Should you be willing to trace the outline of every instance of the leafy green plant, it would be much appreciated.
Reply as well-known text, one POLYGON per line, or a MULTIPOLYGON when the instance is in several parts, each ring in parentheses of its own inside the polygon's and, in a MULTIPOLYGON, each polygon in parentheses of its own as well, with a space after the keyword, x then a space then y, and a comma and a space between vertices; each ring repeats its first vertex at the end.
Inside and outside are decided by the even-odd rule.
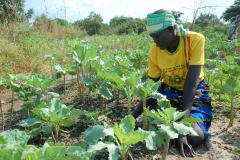
MULTIPOLYGON (((145 111, 146 109, 146 104, 147 96, 151 97, 149 96, 153 95, 152 96, 157 94, 157 89, 158 91, 159 84, 149 79, 147 81, 140 83, 138 83, 135 90, 135 94, 141 98, 143 102, 143 107, 144 111, 143 114, 144 118, 143 123, 143 129, 147 129, 148 124, 147 123, 147 116, 145 111)), ((158 100, 160 97, 159 95, 158 100)))
POLYGON ((30 136, 25 133, 25 132, 17 130, 10 130, 0 133, 0 160, 54 160, 78 160, 79 158, 83 160, 93 160, 96 153, 92 152, 88 152, 88 146, 87 144, 83 142, 79 142, 71 146, 67 147, 66 148, 64 144, 58 143, 53 145, 48 143, 45 143, 42 148, 37 148, 36 146, 30 145, 26 145, 29 140, 30 136))
POLYGON ((90 146, 89 145, 89 150, 90 152, 94 151, 95 152, 99 150, 106 149, 108 150, 109 154, 109 159, 112 160, 116 160, 121 159, 123 160, 132 159, 132 158, 129 151, 132 145, 133 145, 141 141, 143 141, 148 137, 149 133, 140 129, 138 130, 134 130, 135 126, 135 119, 130 115, 125 117, 125 118, 121 120, 120 124, 115 124, 113 128, 109 128, 99 125, 93 126, 88 129, 83 133, 87 142, 90 146))
POLYGON ((25 78, 25 80, 21 83, 19 84, 19 88, 17 92, 19 98, 25 102, 26 108, 28 112, 28 117, 30 117, 30 109, 31 109, 35 106, 37 106, 40 102, 43 96, 50 94, 49 91, 49 90, 52 86, 54 83, 54 81, 47 75, 43 73, 35 73, 25 78))
POLYGON ((21 84, 19 84, 22 79, 24 78, 23 74, 8 74, 6 78, 4 79, 2 83, 4 83, 1 85, 4 85, 10 88, 12 93, 11 96, 11 110, 10 123, 12 124, 13 117, 14 105, 14 93, 19 91, 20 85, 21 84))
POLYGON ((16 130, 11 130, 5 131, 0 133, 0 150, 1 160, 8 159, 14 160, 21 159, 22 154, 25 146, 26 146, 28 141, 30 137, 30 136, 26 134, 27 133, 14 129, 16 130))
POLYGON ((95 49, 91 48, 89 48, 88 44, 85 42, 81 42, 84 44, 76 45, 72 53, 72 57, 76 64, 77 74, 77 80, 79 92, 80 100, 83 104, 84 99, 83 98, 84 86, 81 84, 80 77, 85 75, 85 71, 87 70, 88 63, 90 59, 95 58, 97 53, 95 49))
POLYGON ((65 96, 66 86, 66 74, 67 72, 61 67, 62 66, 58 64, 54 66, 54 71, 55 69, 54 76, 53 74, 54 79, 61 78, 62 74, 63 76, 64 85, 63 83, 64 86, 63 88, 64 90, 64 94, 65 96))
POLYGON ((62 104, 61 100, 58 98, 54 98, 49 101, 45 103, 44 102, 39 105, 39 106, 34 108, 32 111, 34 114, 49 125, 52 131, 52 137, 55 143, 56 141, 57 143, 58 139, 59 131, 61 126, 68 127, 73 126, 71 125, 75 124, 76 119, 79 117, 79 111, 81 110, 75 109, 71 106, 67 106, 64 104, 62 104))
POLYGON ((150 134, 146 140, 146 145, 148 149, 155 149, 159 148, 163 146, 162 159, 165 160, 167 156, 168 152, 170 139, 174 139, 178 138, 179 135, 190 135, 197 136, 197 134, 192 127, 195 123, 199 122, 199 120, 192 117, 184 119, 182 119, 184 116, 186 112, 180 112, 176 111, 176 108, 174 108, 170 107, 163 110, 161 110, 157 109, 157 111, 151 110, 153 111, 149 111, 146 107, 145 110, 147 116, 153 119, 152 124, 152 125, 156 126, 156 131, 154 131, 150 134))
POLYGON ((240 69, 239 67, 234 60, 234 58, 230 56, 228 56, 226 57, 227 61, 227 64, 229 65, 225 65, 224 69, 223 67, 223 72, 226 76, 227 74, 227 79, 223 85, 222 90, 224 93, 229 95, 230 99, 230 109, 231 107, 230 114, 230 120, 228 126, 229 127, 231 127, 233 125, 233 121, 235 116, 234 107, 234 101, 235 97, 239 96, 240 90, 240 69))

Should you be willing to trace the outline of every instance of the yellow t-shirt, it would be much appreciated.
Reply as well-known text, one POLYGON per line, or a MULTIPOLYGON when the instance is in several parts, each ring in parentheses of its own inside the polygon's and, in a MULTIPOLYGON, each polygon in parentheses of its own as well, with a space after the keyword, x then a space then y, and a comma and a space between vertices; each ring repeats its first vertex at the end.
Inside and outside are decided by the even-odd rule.
MULTIPOLYGON (((163 82, 172 87, 178 90, 183 90, 184 84, 188 70, 188 65, 204 65, 204 51, 205 39, 203 35, 199 33, 188 31, 187 36, 185 37, 181 37, 180 38, 179 46, 178 47, 174 53, 172 53, 166 50, 162 50, 153 43, 150 49, 149 54, 149 61, 148 66, 149 68, 148 73, 149 77, 156 78, 161 78, 163 82), (185 38, 185 42, 184 44, 184 39, 185 38), (190 50, 190 53, 187 52, 190 50), (187 39, 186 37, 190 37, 187 39), (189 43, 188 41, 189 38, 189 43)), ((204 74, 203 71, 203 67, 199 76, 199 80, 200 82, 203 78, 204 74)))

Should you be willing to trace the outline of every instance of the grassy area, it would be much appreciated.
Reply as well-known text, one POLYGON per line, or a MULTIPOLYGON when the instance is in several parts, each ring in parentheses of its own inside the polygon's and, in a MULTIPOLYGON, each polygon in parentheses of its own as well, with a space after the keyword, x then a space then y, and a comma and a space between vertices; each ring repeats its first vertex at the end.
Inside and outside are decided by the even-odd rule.
MULTIPOLYGON (((101 46, 106 53, 111 53, 116 50, 140 50, 147 53, 150 45, 152 41, 146 32, 139 35, 135 34, 125 35, 105 35, 87 36, 85 31, 80 30, 71 25, 63 26, 56 23, 40 23, 36 26, 32 26, 22 23, 14 23, 0 26, 0 63, 2 67, 0 69, 0 74, 24 72, 30 72, 43 71, 49 73, 50 69, 49 63, 44 59, 44 55, 49 54, 55 54, 57 58, 58 63, 68 63, 69 59, 68 56, 76 44, 81 43, 82 40, 90 42, 91 45, 101 46)), ((207 58, 223 57, 230 54, 230 55, 239 53, 240 47, 240 40, 227 41, 227 35, 222 31, 215 31, 214 29, 206 30, 208 29, 201 30, 198 28, 199 32, 202 32, 206 37, 206 45, 205 49, 207 58)))

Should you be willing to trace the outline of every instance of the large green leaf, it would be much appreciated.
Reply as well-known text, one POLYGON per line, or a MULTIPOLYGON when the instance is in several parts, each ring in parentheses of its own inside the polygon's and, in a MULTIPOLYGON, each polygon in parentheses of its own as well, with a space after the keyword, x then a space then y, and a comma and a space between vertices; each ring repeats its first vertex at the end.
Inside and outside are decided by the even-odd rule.
POLYGON ((147 138, 149 133, 146 131, 140 130, 136 130, 138 131, 135 131, 124 138, 123 137, 124 142, 123 140, 122 144, 129 145, 133 145, 139 142, 143 141, 147 138))
POLYGON ((174 115, 174 121, 177 121, 184 117, 187 111, 181 112, 176 111, 174 115))
POLYGON ((132 133, 134 131, 135 125, 135 120, 133 116, 129 115, 127 116, 125 116, 121 121, 120 125, 119 125, 124 134, 127 134, 125 135, 132 133))
POLYGON ((66 155, 69 157, 77 157, 83 160, 90 160, 94 155, 94 153, 92 152, 88 152, 87 149, 88 146, 87 145, 85 142, 81 142, 77 144, 75 144, 73 145, 68 147, 66 151, 66 155))
POLYGON ((224 84, 222 88, 222 91, 226 93, 235 95, 236 93, 239 89, 240 84, 239 80, 233 77, 229 77, 224 84))
POLYGON ((178 123, 174 122, 173 125, 173 127, 179 135, 184 135, 199 136, 197 134, 192 127, 187 126, 181 123, 178 123))
POLYGON ((192 117, 188 117, 190 118, 186 118, 180 121, 180 123, 181 123, 187 126, 192 126, 199 122, 203 121, 202 120, 192 117))
POLYGON ((157 112, 153 110, 149 111, 146 107, 145 110, 147 114, 147 116, 151 117, 152 118, 156 121, 162 124, 167 124, 168 123, 167 116, 164 114, 159 110, 157 110, 157 112))
POLYGON ((39 135, 41 133, 42 129, 41 127, 38 127, 34 128, 27 133, 32 137, 35 137, 39 135))
POLYGON ((119 149, 117 145, 112 142, 100 142, 102 141, 99 142, 94 145, 90 145, 88 151, 89 152, 91 153, 92 152, 100 151, 106 148, 107 148, 107 149, 109 153, 109 160, 119 160, 120 156, 119 153, 119 149))
POLYGON ((88 48, 86 51, 86 55, 85 60, 88 61, 96 57, 97 55, 97 53, 96 49, 92 48, 88 48))
POLYGON ((158 131, 154 132, 156 131, 151 131, 147 138, 145 139, 146 145, 146 147, 150 150, 155 150, 159 148, 161 148, 165 141, 163 141, 168 139, 168 136, 165 135, 167 134, 162 134, 162 133, 158 131))
POLYGON ((171 108, 167 108, 163 110, 164 113, 167 117, 168 121, 174 121, 175 116, 174 118, 176 112, 176 108, 170 107, 171 108))
POLYGON ((64 68, 60 67, 62 66, 58 64, 54 66, 54 70, 55 69, 57 73, 62 74, 66 74, 66 71, 62 69, 64 68))
POLYGON ((39 118, 35 117, 36 118, 30 118, 22 120, 18 123, 19 126, 26 127, 32 127, 38 124, 41 124, 42 122, 39 118))
POLYGON ((148 132, 142 130, 138 130, 134 131, 135 125, 135 120, 131 115, 127 116, 121 121, 120 125, 116 124, 114 126, 114 132, 116 136, 120 142, 121 144, 128 145, 132 145, 137 143, 138 142, 142 141, 148 136, 148 132))
POLYGON ((108 87, 104 86, 100 86, 99 89, 99 93, 100 91, 101 96, 108 100, 112 99, 113 97, 113 96, 108 87))
POLYGON ((22 155, 23 151, 24 151, 22 147, 16 147, 14 148, 8 148, 0 149, 0 160, 21 160, 22 155))
POLYGON ((162 134, 166 134, 168 138, 169 139, 173 139, 178 138, 178 134, 175 130, 175 129, 170 126, 168 126, 161 124, 159 130, 160 130, 162 134))
POLYGON ((75 119, 79 116, 74 112, 78 111, 71 106, 67 106, 64 104, 62 104, 61 100, 58 98, 54 98, 52 99, 46 103, 41 103, 40 106, 37 107, 32 110, 33 113, 43 120, 52 125, 56 125, 68 127, 73 125, 75 123, 75 119))
POLYGON ((80 80, 87 86, 92 86, 94 84, 94 80, 93 82, 92 80, 87 78, 88 77, 80 76, 80 80))
POLYGON ((13 148, 18 146, 23 147, 25 147, 26 146, 28 141, 30 137, 29 135, 22 131, 20 131, 16 129, 12 130, 8 130, 0 133, 0 149, 3 148, 13 148))
POLYGON ((99 140, 103 140, 106 136, 109 136, 114 137, 114 132, 112 128, 105 128, 104 126, 100 125, 96 125, 94 126, 93 126, 84 131, 83 134, 84 135, 86 140, 88 144, 94 144, 98 142, 99 140))
POLYGON ((62 144, 56 144, 53 146, 51 146, 47 144, 45 144, 43 148, 43 152, 42 153, 44 158, 46 158, 46 160, 59 160, 59 159, 63 160, 64 156, 65 158, 66 149, 65 151, 65 146, 62 144))

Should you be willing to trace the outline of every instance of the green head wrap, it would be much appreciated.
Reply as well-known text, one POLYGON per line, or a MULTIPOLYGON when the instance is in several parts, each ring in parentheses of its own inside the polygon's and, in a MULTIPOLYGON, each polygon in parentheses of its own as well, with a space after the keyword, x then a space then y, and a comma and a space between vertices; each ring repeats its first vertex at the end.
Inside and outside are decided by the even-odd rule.
POLYGON ((162 12, 157 14, 151 13, 147 15, 147 30, 150 34, 154 33, 159 32, 169 27, 169 26, 173 26, 178 36, 186 36, 186 34, 187 30, 183 28, 183 26, 176 23, 175 20, 174 16, 170 13, 166 12, 162 12))

